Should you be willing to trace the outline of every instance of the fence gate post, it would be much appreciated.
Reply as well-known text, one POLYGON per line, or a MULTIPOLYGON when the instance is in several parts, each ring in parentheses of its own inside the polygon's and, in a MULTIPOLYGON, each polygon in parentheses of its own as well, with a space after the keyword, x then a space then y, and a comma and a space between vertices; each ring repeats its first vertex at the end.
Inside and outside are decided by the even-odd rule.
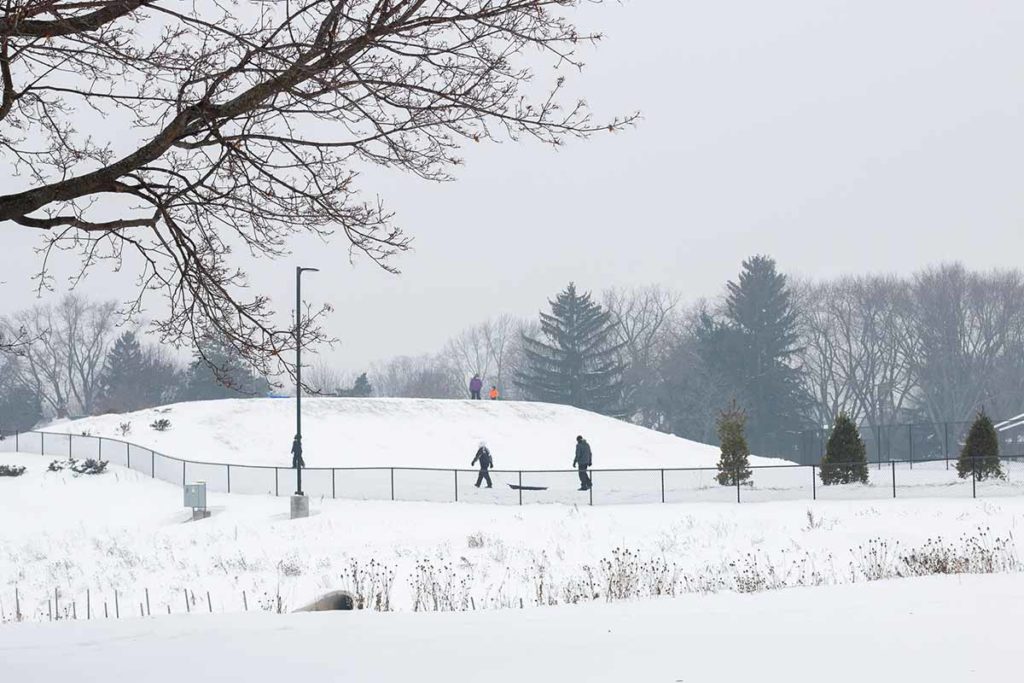
POLYGON ((891 461, 892 481, 892 486, 893 498, 896 499, 896 478, 895 461, 891 461))

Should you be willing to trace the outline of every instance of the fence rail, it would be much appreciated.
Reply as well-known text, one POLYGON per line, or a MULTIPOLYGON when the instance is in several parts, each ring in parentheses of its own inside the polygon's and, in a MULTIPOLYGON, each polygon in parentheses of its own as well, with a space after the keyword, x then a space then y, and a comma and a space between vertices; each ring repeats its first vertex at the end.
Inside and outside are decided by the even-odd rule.
MULTIPOLYGON (((1001 456, 1003 478, 958 477, 955 460, 942 458, 877 462, 870 465, 868 483, 822 485, 819 465, 787 464, 751 467, 751 480, 737 484, 732 477, 727 485, 719 484, 717 467, 687 467, 644 469, 589 469, 594 488, 580 492, 577 470, 489 470, 494 489, 476 488, 478 470, 413 467, 358 467, 304 468, 303 491, 313 497, 362 500, 499 503, 517 505, 540 503, 601 504, 694 502, 757 502, 777 500, 844 500, 910 497, 963 497, 1024 495, 1024 454, 1001 456)), ((0 441, 0 452, 19 452, 60 458, 103 459, 148 477, 179 485, 194 481, 205 481, 210 492, 288 495, 294 490, 295 471, 287 467, 192 461, 162 454, 146 447, 113 438, 35 431, 15 434, 0 441)))

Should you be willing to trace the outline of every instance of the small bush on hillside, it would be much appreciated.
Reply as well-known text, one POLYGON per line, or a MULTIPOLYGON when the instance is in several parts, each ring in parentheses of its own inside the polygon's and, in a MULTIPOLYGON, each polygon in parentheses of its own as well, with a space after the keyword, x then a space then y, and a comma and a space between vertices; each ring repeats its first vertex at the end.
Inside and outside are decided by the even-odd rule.
POLYGON ((54 460, 48 466, 48 471, 53 472, 57 472, 69 470, 76 474, 94 475, 103 473, 108 465, 108 461, 99 460, 91 458, 84 460, 78 460, 74 458, 69 458, 62 460, 54 460))
POLYGON ((752 473, 749 467, 749 449, 745 440, 744 429, 746 417, 744 411, 738 407, 734 399, 729 407, 721 412, 717 421, 717 429, 720 442, 721 454, 717 466, 719 472, 716 476, 717 481, 723 486, 735 486, 740 483, 745 483, 749 481, 752 473))
POLYGON ((865 446, 854 423, 844 414, 840 414, 836 421, 826 447, 826 452, 821 462, 820 469, 821 480, 824 485, 843 484, 858 482, 868 483, 868 470, 865 446))
POLYGON ((158 432, 162 432, 166 431, 170 428, 171 424, 169 420, 165 418, 160 418, 151 423, 150 427, 158 432))
POLYGON ((132 422, 121 422, 118 427, 118 431, 121 436, 126 436, 131 433, 132 429, 132 422))
POLYGON ((990 477, 1003 478, 1004 474, 1001 468, 999 457, 999 441, 992 420, 982 411, 972 425, 957 463, 957 469, 960 479, 975 476, 981 481, 990 477))
POLYGON ((0 465, 0 477, 17 477, 22 475, 26 470, 25 466, 7 465, 0 465))

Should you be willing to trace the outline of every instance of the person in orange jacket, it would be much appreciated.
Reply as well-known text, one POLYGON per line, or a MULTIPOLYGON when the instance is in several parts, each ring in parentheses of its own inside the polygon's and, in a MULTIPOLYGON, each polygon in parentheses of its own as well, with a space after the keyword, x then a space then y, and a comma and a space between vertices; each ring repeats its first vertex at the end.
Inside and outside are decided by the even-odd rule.
POLYGON ((499 397, 499 393, 497 387, 492 385, 489 395, 490 400, 497 400, 499 397))

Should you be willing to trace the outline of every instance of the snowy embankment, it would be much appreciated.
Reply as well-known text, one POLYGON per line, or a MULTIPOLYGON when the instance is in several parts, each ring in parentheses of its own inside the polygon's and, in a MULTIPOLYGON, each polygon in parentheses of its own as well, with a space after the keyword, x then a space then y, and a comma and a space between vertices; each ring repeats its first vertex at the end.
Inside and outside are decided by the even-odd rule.
POLYGON ((745 505, 708 503, 595 507, 478 505, 314 500, 312 518, 289 522, 286 500, 260 495, 211 494, 212 518, 192 523, 179 488, 114 465, 100 476, 45 472, 46 460, 38 456, 1 454, 0 461, 29 468, 21 478, 0 478, 0 603, 5 620, 13 617, 16 586, 22 614, 29 621, 48 620, 57 594, 61 613, 84 617, 87 595, 93 616, 120 608, 121 618, 137 616, 148 592, 150 614, 275 610, 290 611, 331 590, 354 590, 372 604, 385 596, 390 610, 486 610, 696 592, 754 592, 794 586, 842 584, 931 571, 919 558, 959 571, 1007 571, 1020 564, 1014 537, 1024 522, 1024 499, 951 500, 799 501, 745 505), (903 565, 900 558, 917 551, 918 565, 903 565), (944 539, 937 552, 926 549, 937 537, 944 539))
MULTIPOLYGON (((603 468, 714 467, 719 457, 717 448, 639 427, 625 422, 567 406, 524 402, 450 400, 316 398, 303 400, 303 442, 307 467, 467 467, 481 441, 488 443, 498 469, 570 469, 573 460, 576 434, 585 435, 594 450, 594 467, 603 468)), ((224 400, 182 403, 132 413, 106 415, 50 425, 46 430, 74 434, 86 433, 129 441, 170 456, 195 461, 290 467, 290 448, 295 429, 295 401, 284 399, 224 400), (171 428, 162 432, 149 427, 156 419, 169 419, 171 428), (123 435, 121 425, 129 423, 131 432, 123 435)), ((751 464, 775 464, 777 460, 753 458, 751 464)))
POLYGON ((751 595, 723 594, 641 602, 450 614, 331 613, 279 615, 223 615, 109 622, 0 626, 0 668, 5 680, 50 683, 106 681, 113 675, 128 681, 179 683, 183 676, 193 681, 487 681, 491 683, 562 680, 617 683, 783 681, 790 683, 862 683, 866 681, 927 681, 931 683, 1007 683, 1020 680, 1020 615, 1024 613, 1024 583, 1017 575, 923 578, 830 588, 806 588, 751 595))

